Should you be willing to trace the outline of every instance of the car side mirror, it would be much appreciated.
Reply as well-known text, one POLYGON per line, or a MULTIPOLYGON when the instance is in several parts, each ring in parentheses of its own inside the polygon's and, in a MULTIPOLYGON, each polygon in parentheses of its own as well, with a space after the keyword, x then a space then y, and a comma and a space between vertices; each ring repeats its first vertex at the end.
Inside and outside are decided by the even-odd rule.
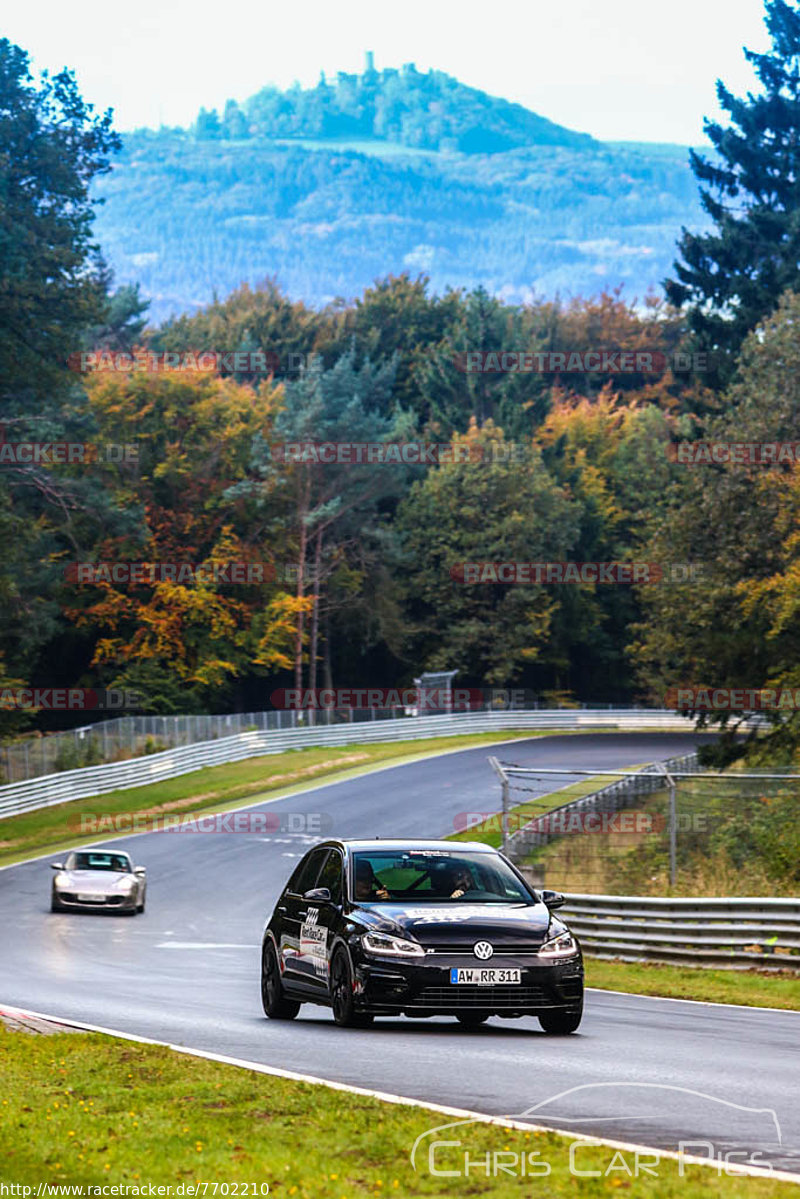
POLYGON ((133 868, 136 875, 142 876, 146 875, 146 867, 142 866, 137 866, 133 868))
POLYGON ((541 891, 541 895, 542 901, 549 910, 561 907, 566 903, 565 896, 557 891, 545 889, 541 891))
POLYGON ((324 903, 330 903, 332 898, 329 888, 325 887, 310 889, 304 893, 303 898, 308 901, 324 903))
POLYGON ((51 869, 56 870, 64 870, 64 865, 58 861, 57 863, 51 863, 51 869))

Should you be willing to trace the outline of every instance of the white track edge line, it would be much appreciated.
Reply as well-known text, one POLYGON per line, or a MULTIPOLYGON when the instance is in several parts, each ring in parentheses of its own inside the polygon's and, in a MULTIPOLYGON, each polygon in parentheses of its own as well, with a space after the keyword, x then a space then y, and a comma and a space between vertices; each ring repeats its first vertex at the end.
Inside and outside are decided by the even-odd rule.
MULTIPOLYGON (((116 1037, 124 1040, 163 1047, 184 1055, 247 1069, 264 1074, 351 1093, 402 1106, 406 1106, 520 1131, 549 1133, 589 1144, 596 1144, 630 1152, 645 1151, 687 1164, 718 1168, 718 1164, 705 1159, 640 1144, 611 1140, 559 1129, 447 1106, 286 1070, 281 1068, 175 1044, 121 1031, 0 1003, 0 1012, 43 1019, 65 1026, 116 1037)), ((737 1165, 730 1177, 745 1176, 774 1179, 800 1185, 800 1175, 782 1171, 737 1165)))
POLYGON ((800 1009, 779 1008, 756 1005, 726 1003, 722 1001, 706 1001, 667 996, 648 995, 598 987, 586 987, 585 990, 600 994, 608 994, 622 996, 629 998, 652 999, 667 1002, 673 1002, 691 1004, 708 1007, 717 1007, 740 1010, 751 1012, 761 1012, 800 1015, 800 1009))

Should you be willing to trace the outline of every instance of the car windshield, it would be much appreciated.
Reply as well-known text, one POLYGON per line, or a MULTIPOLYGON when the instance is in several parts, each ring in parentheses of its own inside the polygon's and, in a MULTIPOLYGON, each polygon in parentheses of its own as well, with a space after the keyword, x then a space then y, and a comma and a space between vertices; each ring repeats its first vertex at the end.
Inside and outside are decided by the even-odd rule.
POLYGON ((77 870, 98 870, 118 872, 130 872, 131 868, 129 860, 124 855, 113 853, 82 852, 72 855, 73 860, 69 864, 69 868, 77 870))
POLYGON ((478 902, 483 903, 535 902, 535 897, 500 857, 492 854, 410 849, 406 851, 362 851, 354 854, 351 888, 352 898, 359 902, 399 901, 450 903, 478 902))

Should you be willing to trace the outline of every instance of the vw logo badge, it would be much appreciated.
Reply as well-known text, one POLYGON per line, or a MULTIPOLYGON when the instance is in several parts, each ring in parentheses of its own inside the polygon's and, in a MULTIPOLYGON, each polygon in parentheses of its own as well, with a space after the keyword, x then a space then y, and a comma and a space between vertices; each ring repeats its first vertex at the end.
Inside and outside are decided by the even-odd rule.
POLYGON ((473 951, 476 957, 480 960, 485 961, 489 959, 493 956, 493 947, 488 941, 480 941, 475 943, 473 951))

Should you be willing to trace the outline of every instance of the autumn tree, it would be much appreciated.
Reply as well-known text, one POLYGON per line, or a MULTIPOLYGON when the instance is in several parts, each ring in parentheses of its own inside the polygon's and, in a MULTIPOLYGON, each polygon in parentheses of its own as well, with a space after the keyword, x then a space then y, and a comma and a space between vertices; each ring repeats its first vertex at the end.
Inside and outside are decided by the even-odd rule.
MULTIPOLYGON (((673 561, 697 563, 699 573, 680 586, 643 593, 644 619, 632 646, 641 676, 653 699, 662 702, 668 688, 701 686, 755 689, 782 685, 796 686, 800 636, 796 591, 798 543, 797 466, 790 463, 729 462, 682 467, 665 508, 654 513, 648 549, 653 556, 673 561)), ((744 341, 736 383, 725 396, 726 412, 708 427, 708 439, 724 443, 771 444, 796 441, 800 424, 800 348, 796 333, 800 312, 800 296, 787 292, 774 312, 744 341)), ((800 742, 798 714, 782 712, 773 715, 774 733, 761 747, 777 746, 784 753, 800 742)), ((720 714, 713 722, 734 726, 739 720, 720 714)), ((735 752, 734 742, 728 737, 724 752, 735 752)))
POLYGON ((327 371, 318 360, 296 380, 285 384, 285 402, 275 417, 271 445, 261 436, 254 441, 250 479, 230 492, 235 497, 258 497, 271 506, 281 501, 284 510, 274 518, 273 536, 280 532, 293 548, 298 566, 296 593, 298 608, 294 658, 295 689, 302 689, 304 649, 308 630, 309 686, 316 687, 320 612, 325 590, 325 581, 350 546, 365 542, 382 502, 398 492, 405 470, 391 464, 350 461, 326 461, 318 452, 317 446, 384 444, 406 437, 411 430, 411 421, 400 409, 388 416, 394 371, 392 362, 377 367, 367 360, 357 367, 354 346, 327 371), (310 609, 310 630, 306 623, 306 611, 310 609), (312 602, 307 608, 301 601, 310 597, 312 602))
POLYGON ((183 710, 217 704, 256 668, 262 673, 287 666, 287 601, 280 587, 271 582, 274 546, 264 544, 246 512, 226 498, 224 492, 245 475, 253 435, 270 428, 279 404, 279 394, 267 384, 258 391, 206 372, 152 373, 139 369, 128 374, 101 371, 87 379, 93 412, 103 435, 134 447, 137 455, 124 471, 125 489, 119 500, 135 506, 142 516, 134 535, 106 539, 91 550, 98 560, 188 564, 205 568, 206 578, 181 580, 157 579, 151 584, 119 585, 110 580, 72 592, 70 610, 78 626, 93 638, 93 667, 113 672, 115 685, 141 689, 151 710, 183 710), (231 585, 214 580, 212 567, 240 561, 264 568, 264 585, 231 585))

